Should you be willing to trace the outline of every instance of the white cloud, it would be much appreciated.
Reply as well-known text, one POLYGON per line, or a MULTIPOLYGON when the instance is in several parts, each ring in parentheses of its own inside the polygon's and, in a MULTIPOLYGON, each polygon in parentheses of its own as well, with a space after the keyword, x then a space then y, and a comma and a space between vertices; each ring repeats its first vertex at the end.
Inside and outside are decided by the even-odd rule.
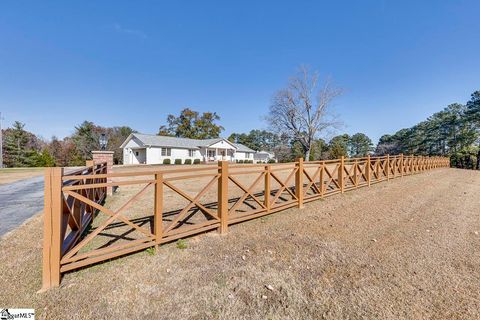
POLYGON ((112 29, 117 32, 133 36, 138 37, 143 39, 147 39, 148 38, 146 34, 140 30, 132 29, 124 27, 117 23, 115 23, 112 25, 112 29))

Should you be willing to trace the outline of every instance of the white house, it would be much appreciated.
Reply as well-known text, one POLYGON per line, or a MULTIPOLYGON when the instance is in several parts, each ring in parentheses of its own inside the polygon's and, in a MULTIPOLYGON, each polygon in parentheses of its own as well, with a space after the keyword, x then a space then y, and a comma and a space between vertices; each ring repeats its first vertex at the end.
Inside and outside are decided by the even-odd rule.
POLYGON ((272 161, 272 160, 276 162, 276 159, 274 153, 269 152, 265 151, 259 151, 254 154, 254 162, 259 163, 266 163, 272 161))
POLYGON ((253 162, 255 151, 241 144, 236 143, 232 143, 225 139, 221 138, 200 140, 196 139, 181 138, 173 137, 132 133, 122 144, 119 148, 123 149, 123 164, 160 164, 164 163, 164 159, 170 159, 172 165, 176 159, 181 159, 182 163, 187 159, 191 159, 192 164, 196 158, 203 162, 213 162, 223 160, 234 162, 248 160, 253 162))

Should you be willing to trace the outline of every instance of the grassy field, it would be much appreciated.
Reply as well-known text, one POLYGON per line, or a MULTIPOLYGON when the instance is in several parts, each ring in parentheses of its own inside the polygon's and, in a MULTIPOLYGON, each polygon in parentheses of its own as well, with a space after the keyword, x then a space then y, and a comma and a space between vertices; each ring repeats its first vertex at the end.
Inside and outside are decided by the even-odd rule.
POLYGON ((2 168, 4 169, 0 169, 0 184, 4 184, 14 182, 20 180, 29 178, 42 175, 44 172, 44 168, 2 168))
POLYGON ((71 319, 98 318, 217 319, 480 319, 480 196, 480 172, 450 169, 440 169, 398 179, 306 204, 305 209, 290 209, 270 216, 231 226, 227 235, 221 237, 215 232, 186 239, 181 244, 173 243, 162 246, 158 254, 146 251, 67 274, 60 288, 37 294, 41 284, 41 253, 42 219, 39 215, 0 241, 0 253, 4 258, 0 268, 1 291, 0 300, 5 307, 34 307, 39 318, 71 319))

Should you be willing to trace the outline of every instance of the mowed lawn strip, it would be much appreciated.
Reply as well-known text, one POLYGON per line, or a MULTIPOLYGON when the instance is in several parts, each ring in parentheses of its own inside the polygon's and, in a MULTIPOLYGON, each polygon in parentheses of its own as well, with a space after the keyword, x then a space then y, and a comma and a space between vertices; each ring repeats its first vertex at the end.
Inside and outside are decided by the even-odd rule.
POLYGON ((58 319, 96 317, 100 318, 149 317, 160 319, 266 319, 319 319, 357 318, 374 319, 450 318, 480 319, 480 211, 480 172, 440 168, 433 171, 397 179, 307 204, 303 210, 291 209, 262 218, 231 226, 227 235, 221 237, 215 232, 187 239, 180 247, 174 243, 162 246, 158 254, 152 255, 146 251, 67 274, 63 279, 61 288, 39 294, 35 292, 41 287, 41 256, 42 216, 38 216, 0 241, 0 253, 4 258, 0 268, 2 287, 0 300, 5 307, 34 307, 39 316, 58 319))
POLYGON ((0 185, 10 183, 17 181, 34 177, 39 176, 44 174, 44 168, 4 168, 0 170, 0 185))

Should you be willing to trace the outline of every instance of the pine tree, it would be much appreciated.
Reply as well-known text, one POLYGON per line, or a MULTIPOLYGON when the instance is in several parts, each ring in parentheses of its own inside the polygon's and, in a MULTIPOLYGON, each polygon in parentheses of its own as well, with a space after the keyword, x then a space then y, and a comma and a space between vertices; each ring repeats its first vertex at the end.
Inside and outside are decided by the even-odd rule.
POLYGON ((15 121, 12 127, 4 131, 4 141, 5 157, 4 162, 7 167, 31 167, 35 166, 37 153, 40 148, 39 142, 35 135, 23 129, 25 125, 19 121, 15 121))

